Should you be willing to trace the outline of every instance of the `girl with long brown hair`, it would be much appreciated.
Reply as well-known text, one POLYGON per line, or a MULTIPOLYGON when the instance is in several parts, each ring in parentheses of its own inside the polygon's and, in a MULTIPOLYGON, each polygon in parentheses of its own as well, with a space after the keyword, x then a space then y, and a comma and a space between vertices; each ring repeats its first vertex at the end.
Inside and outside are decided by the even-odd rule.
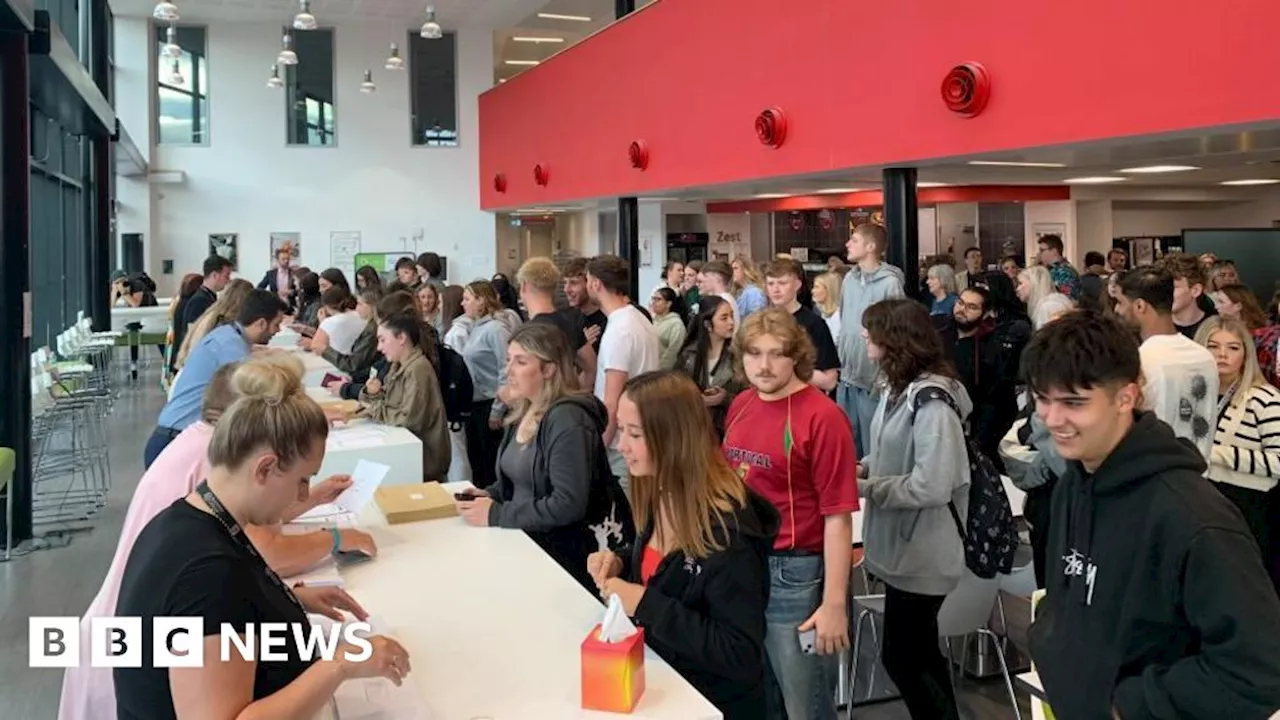
POLYGON ((664 371, 640 375, 627 382, 617 412, 621 451, 631 476, 632 505, 639 537, 628 553, 597 552, 588 559, 588 568, 604 598, 617 595, 625 611, 646 629, 646 642, 724 713, 726 720, 765 718, 765 613, 770 585, 768 559, 781 519, 772 505, 745 487, 720 450, 698 387, 682 372, 664 371))
POLYGON ((230 282, 210 308, 204 312, 196 322, 191 325, 176 356, 175 367, 181 369, 192 349, 211 331, 221 326, 234 322, 245 300, 254 289, 252 283, 242 279, 237 279, 230 282))

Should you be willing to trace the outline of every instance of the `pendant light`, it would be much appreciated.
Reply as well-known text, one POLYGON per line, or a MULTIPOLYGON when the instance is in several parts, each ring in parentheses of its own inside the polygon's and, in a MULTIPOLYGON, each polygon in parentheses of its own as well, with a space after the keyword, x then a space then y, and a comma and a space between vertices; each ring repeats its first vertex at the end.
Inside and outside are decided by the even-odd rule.
POLYGON ((163 57, 174 59, 182 57, 182 50, 177 41, 177 30, 176 25, 170 24, 166 31, 166 43, 163 47, 161 53, 163 57))
POLYGON ((178 59, 173 59, 171 66, 171 75, 169 80, 169 84, 175 86, 180 86, 185 84, 185 79, 181 72, 178 59))
POLYGON ((271 69, 271 75, 267 81, 266 86, 271 89, 277 89, 283 87, 283 82, 279 75, 279 64, 274 64, 271 69))
POLYGON ((376 86, 373 81, 371 70, 364 70, 364 79, 360 87, 362 93, 370 94, 376 92, 376 86))
POLYGON ((277 63, 283 65, 296 65, 298 62, 297 54, 292 50, 292 38, 290 34, 284 34, 282 42, 282 48, 277 58, 277 63))
POLYGON ((427 18, 420 30, 420 36, 425 39, 429 39, 433 40, 443 38, 442 28, 436 20, 435 10, 434 6, 427 6, 427 18))
POLYGON ((397 43, 390 43, 390 53, 385 63, 385 69, 392 70, 401 70, 404 66, 404 61, 400 55, 397 43))
POLYGON ((153 18, 158 21, 165 22, 177 22, 180 18, 177 6, 174 3, 163 0, 157 3, 153 11, 153 18))
POLYGON ((300 0, 300 11, 295 17, 293 21, 293 27, 298 30, 308 31, 317 29, 317 22, 315 17, 310 13, 310 0, 300 0))

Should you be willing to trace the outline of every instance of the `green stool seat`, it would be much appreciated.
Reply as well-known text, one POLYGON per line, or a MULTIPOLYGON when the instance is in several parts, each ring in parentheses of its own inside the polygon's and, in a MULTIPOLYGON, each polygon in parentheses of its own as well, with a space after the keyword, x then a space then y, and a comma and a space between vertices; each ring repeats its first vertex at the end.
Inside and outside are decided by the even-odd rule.
POLYGON ((5 549, 5 557, 6 561, 10 559, 13 545, 13 488, 12 481, 16 468, 16 454, 13 449, 0 447, 0 490, 5 490, 5 530, 6 534, 5 549))

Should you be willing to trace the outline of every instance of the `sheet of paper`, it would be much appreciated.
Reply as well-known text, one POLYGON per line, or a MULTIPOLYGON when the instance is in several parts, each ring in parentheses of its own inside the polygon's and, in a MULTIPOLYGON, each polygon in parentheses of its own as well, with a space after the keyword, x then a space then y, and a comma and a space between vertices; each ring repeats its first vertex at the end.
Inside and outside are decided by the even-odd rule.
POLYGON ((322 525, 326 526, 335 525, 341 528, 354 527, 358 515, 335 503, 320 505, 295 518, 291 524, 307 526, 322 525))
POLYGON ((327 440, 327 450, 352 448, 375 445, 383 441, 387 435, 387 431, 379 427, 366 424, 361 424, 336 428, 331 431, 327 440))
POLYGON ((338 497, 334 504, 346 512, 358 515, 373 499, 376 491, 390 471, 390 466, 364 459, 359 459, 351 475, 352 485, 338 497))
POLYGON ((310 570, 284 579, 286 583, 291 586, 300 582, 307 586, 315 587, 330 586, 343 587, 344 582, 338 570, 337 563, 330 557, 310 570))

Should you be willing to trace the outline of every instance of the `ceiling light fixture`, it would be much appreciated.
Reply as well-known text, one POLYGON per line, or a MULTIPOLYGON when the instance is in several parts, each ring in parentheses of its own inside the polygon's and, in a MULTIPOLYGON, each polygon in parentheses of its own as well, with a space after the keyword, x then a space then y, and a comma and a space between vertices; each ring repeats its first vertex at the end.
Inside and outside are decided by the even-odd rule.
POLYGON ((180 70, 179 61, 175 59, 172 61, 171 68, 171 75, 169 80, 169 84, 175 86, 180 86, 185 84, 185 79, 180 70))
POLYGON ((554 20, 561 20, 579 22, 590 22, 593 20, 589 17, 583 16, 566 15, 550 13, 537 13, 538 18, 554 20))
POLYGON ((830 188, 816 191, 817 194, 844 194, 864 191, 864 188, 830 188))
POLYGON ((1224 186, 1255 186, 1280 184, 1280 179, 1270 179, 1259 178, 1255 179, 1246 179, 1226 181, 1219 183, 1224 186))
POLYGON ((1000 161, 970 161, 966 164, 973 166, 1019 167, 1034 168, 1063 168, 1067 166, 1061 163, 1045 162, 1000 161))
POLYGON ((177 22, 180 18, 177 6, 173 2, 162 1, 157 3, 153 11, 153 18, 158 21, 165 22, 177 22))
POLYGON ((535 66, 541 63, 540 61, 532 60, 506 60, 505 63, 507 65, 518 66, 535 66))
POLYGON ((946 187, 950 185, 946 183, 934 182, 917 182, 917 188, 935 188, 946 187))
POLYGON ((310 0, 300 0, 300 12, 296 14, 293 23, 293 27, 298 30, 302 30, 306 31, 315 30, 317 26, 316 18, 310 13, 310 0))
POLYGON ((1129 168, 1120 170, 1119 172, 1137 174, 1154 174, 1180 172, 1197 170, 1201 169, 1197 166, 1181 165, 1154 165, 1150 166, 1145 166, 1129 168))
POLYGON ((561 43, 565 42, 564 38, 552 37, 518 37, 520 36, 511 38, 513 42, 537 43, 561 43))
POLYGON ((297 54, 292 50, 292 36, 287 33, 283 36, 282 43, 282 48, 277 57, 277 63, 281 65, 296 65, 298 62, 297 54))
POLYGON ((404 62, 400 55, 397 43, 391 43, 390 48, 390 54, 385 63, 385 69, 392 70, 399 70, 404 68, 404 62))
POLYGON ((427 15, 427 19, 421 27, 420 34, 421 38, 432 40, 441 39, 443 36, 442 28, 436 20, 435 6, 428 6, 426 10, 427 15))
POLYGON ((365 70, 363 82, 361 83, 360 90, 363 93, 370 94, 375 92, 377 88, 374 82, 373 82, 371 70, 365 70))
POLYGON ((277 64, 272 66, 271 75, 266 84, 267 88, 276 89, 283 87, 283 82, 279 74, 279 65, 277 64))
POLYGON ((166 43, 163 47, 161 53, 163 57, 174 59, 182 57, 182 49, 177 43, 177 30, 176 25, 170 24, 166 31, 166 43))
POLYGON ((1067 184, 1105 184, 1123 182, 1128 178, 1109 176, 1092 176, 1088 177, 1069 178, 1062 181, 1067 184))
POLYGON ((789 197, 787 194, 779 193, 763 193, 757 194, 754 197, 758 199, 773 199, 789 197))

